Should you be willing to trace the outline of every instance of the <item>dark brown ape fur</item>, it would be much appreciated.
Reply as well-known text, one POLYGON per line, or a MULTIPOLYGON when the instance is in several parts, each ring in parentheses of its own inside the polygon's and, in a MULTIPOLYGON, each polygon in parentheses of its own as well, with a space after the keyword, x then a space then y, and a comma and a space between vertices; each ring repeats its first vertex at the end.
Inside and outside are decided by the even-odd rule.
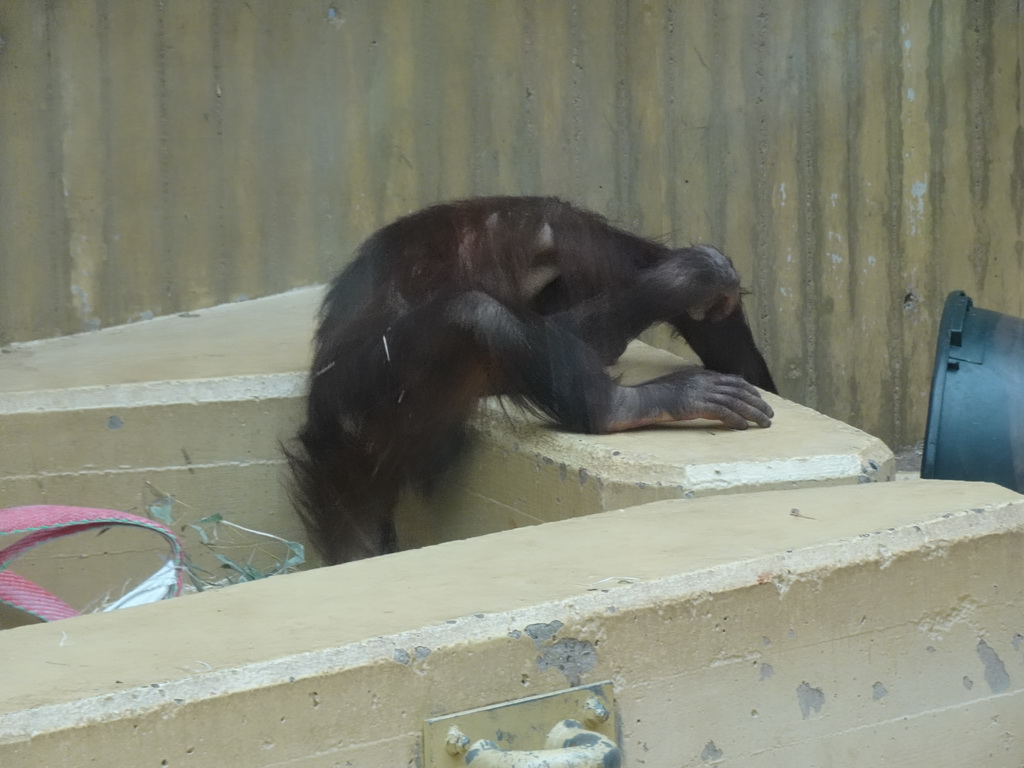
POLYGON ((314 543, 328 562, 337 563, 396 550, 393 508, 403 488, 427 489, 459 456, 466 441, 466 421, 480 397, 500 394, 545 416, 561 428, 584 433, 614 432, 669 420, 710 418, 736 429, 769 425, 772 412, 752 385, 777 391, 740 307, 740 279, 728 259, 711 246, 673 249, 615 228, 602 217, 551 197, 480 198, 437 205, 401 218, 377 231, 361 245, 352 264, 335 279, 324 301, 316 337, 306 420, 288 457, 294 478, 294 499, 314 543), (633 338, 658 320, 672 324, 704 362, 636 386, 620 386, 605 372, 633 338))

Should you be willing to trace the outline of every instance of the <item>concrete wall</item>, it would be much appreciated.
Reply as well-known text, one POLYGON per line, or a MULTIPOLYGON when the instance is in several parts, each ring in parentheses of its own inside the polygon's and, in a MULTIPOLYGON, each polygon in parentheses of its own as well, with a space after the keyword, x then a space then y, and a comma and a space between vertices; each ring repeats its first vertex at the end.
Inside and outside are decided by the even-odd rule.
POLYGON ((752 290, 751 317, 785 395, 902 446, 921 438, 937 315, 945 292, 962 287, 987 309, 1024 315, 1024 128, 1021 121, 1022 10, 1011 0, 700 2, 696 0, 502 0, 163 2, 152 0, 7 0, 0 13, 0 343, 89 329, 321 281, 344 262, 354 245, 381 223, 431 200, 488 192, 552 192, 580 201, 643 233, 718 243, 734 257, 752 290))
MULTIPOLYGON (((669 501, 455 542, 132 609, 0 632, 0 764, 7 768, 93 764, 144 766, 451 766, 464 762, 419 763, 420 739, 426 719, 582 684, 612 681, 626 767, 660 768, 708 766, 849 768, 971 766, 1019 768, 1024 749, 1024 598, 1020 570, 1024 533, 1024 497, 990 484, 916 481, 669 501)), ((469 732, 473 740, 497 734, 469 732)))

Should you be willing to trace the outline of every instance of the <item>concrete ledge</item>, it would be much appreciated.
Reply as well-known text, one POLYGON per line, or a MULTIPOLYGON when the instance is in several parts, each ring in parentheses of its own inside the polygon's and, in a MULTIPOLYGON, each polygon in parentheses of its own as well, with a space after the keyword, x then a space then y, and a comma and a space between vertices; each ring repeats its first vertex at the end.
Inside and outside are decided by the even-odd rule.
MULTIPOLYGON (((188 524, 212 513, 297 541, 305 538, 282 487, 279 440, 289 438, 299 423, 314 320, 324 288, 315 286, 272 297, 63 338, 10 346, 0 356, 0 468, 0 504, 7 506, 45 502, 142 510, 162 492, 179 500, 177 527, 189 536, 188 524)), ((692 498, 710 494, 892 479, 892 452, 878 439, 780 398, 770 398, 778 416, 772 429, 734 433, 706 424, 678 424, 613 436, 566 435, 489 403, 483 406, 470 464, 431 504, 410 497, 399 512, 400 535, 405 548, 670 498, 692 498)), ((628 383, 650 378, 680 365, 680 358, 637 342, 631 346, 618 370, 628 383)), ((216 567, 199 548, 188 546, 203 567, 216 567)), ((70 582, 82 582, 71 561, 64 562, 70 582)))
POLYGON ((78 764, 84 754, 97 764, 320 766, 413 764, 423 719, 582 683, 613 680, 628 765, 673 766, 726 762, 768 768, 784 765, 902 766, 973 765, 1018 768, 1024 745, 1024 678, 1024 590, 1019 568, 1024 544, 1024 497, 988 484, 924 481, 782 491, 664 502, 513 531, 255 583, 115 613, 0 632, 0 657, 7 660, 0 696, 0 763, 7 768, 78 764))
MULTIPOLYGON (((672 498, 690 499, 719 494, 893 480, 894 462, 891 450, 875 437, 795 403, 770 395, 765 396, 777 414, 771 428, 735 432, 709 422, 674 423, 615 435, 578 435, 558 431, 522 413, 511 418, 497 402, 487 402, 475 424, 479 438, 465 467, 429 505, 411 498, 402 506, 399 533, 406 546, 417 546, 672 498)), ((670 353, 634 341, 613 371, 626 383, 645 381, 678 368, 685 361, 670 353)))

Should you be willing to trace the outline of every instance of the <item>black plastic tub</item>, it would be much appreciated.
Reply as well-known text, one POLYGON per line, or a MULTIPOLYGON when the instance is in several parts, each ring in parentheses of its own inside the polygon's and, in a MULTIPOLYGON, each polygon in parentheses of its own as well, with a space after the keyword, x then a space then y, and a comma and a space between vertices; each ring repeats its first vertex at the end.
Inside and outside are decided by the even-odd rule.
POLYGON ((990 481, 1024 493, 1024 319, 974 307, 971 298, 961 291, 955 291, 947 297, 940 325, 925 438, 921 477, 931 478, 990 481))

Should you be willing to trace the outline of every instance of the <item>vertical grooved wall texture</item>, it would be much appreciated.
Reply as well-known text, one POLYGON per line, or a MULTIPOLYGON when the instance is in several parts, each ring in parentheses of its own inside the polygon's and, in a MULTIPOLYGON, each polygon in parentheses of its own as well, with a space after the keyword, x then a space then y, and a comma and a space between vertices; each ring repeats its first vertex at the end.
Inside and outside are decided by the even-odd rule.
POLYGON ((732 255, 750 287, 749 314, 784 394, 903 446, 922 436, 936 329, 944 295, 959 287, 988 309, 1024 316, 1024 123, 1022 117, 1023 11, 1016 0, 794 0, 746 2, 679 0, 377 0, 206 2, 12 0, 0 8, 0 343, 76 332, 278 291, 329 278, 363 237, 389 219, 438 199, 489 193, 552 193, 578 201, 630 228, 677 243, 713 241, 732 255))

